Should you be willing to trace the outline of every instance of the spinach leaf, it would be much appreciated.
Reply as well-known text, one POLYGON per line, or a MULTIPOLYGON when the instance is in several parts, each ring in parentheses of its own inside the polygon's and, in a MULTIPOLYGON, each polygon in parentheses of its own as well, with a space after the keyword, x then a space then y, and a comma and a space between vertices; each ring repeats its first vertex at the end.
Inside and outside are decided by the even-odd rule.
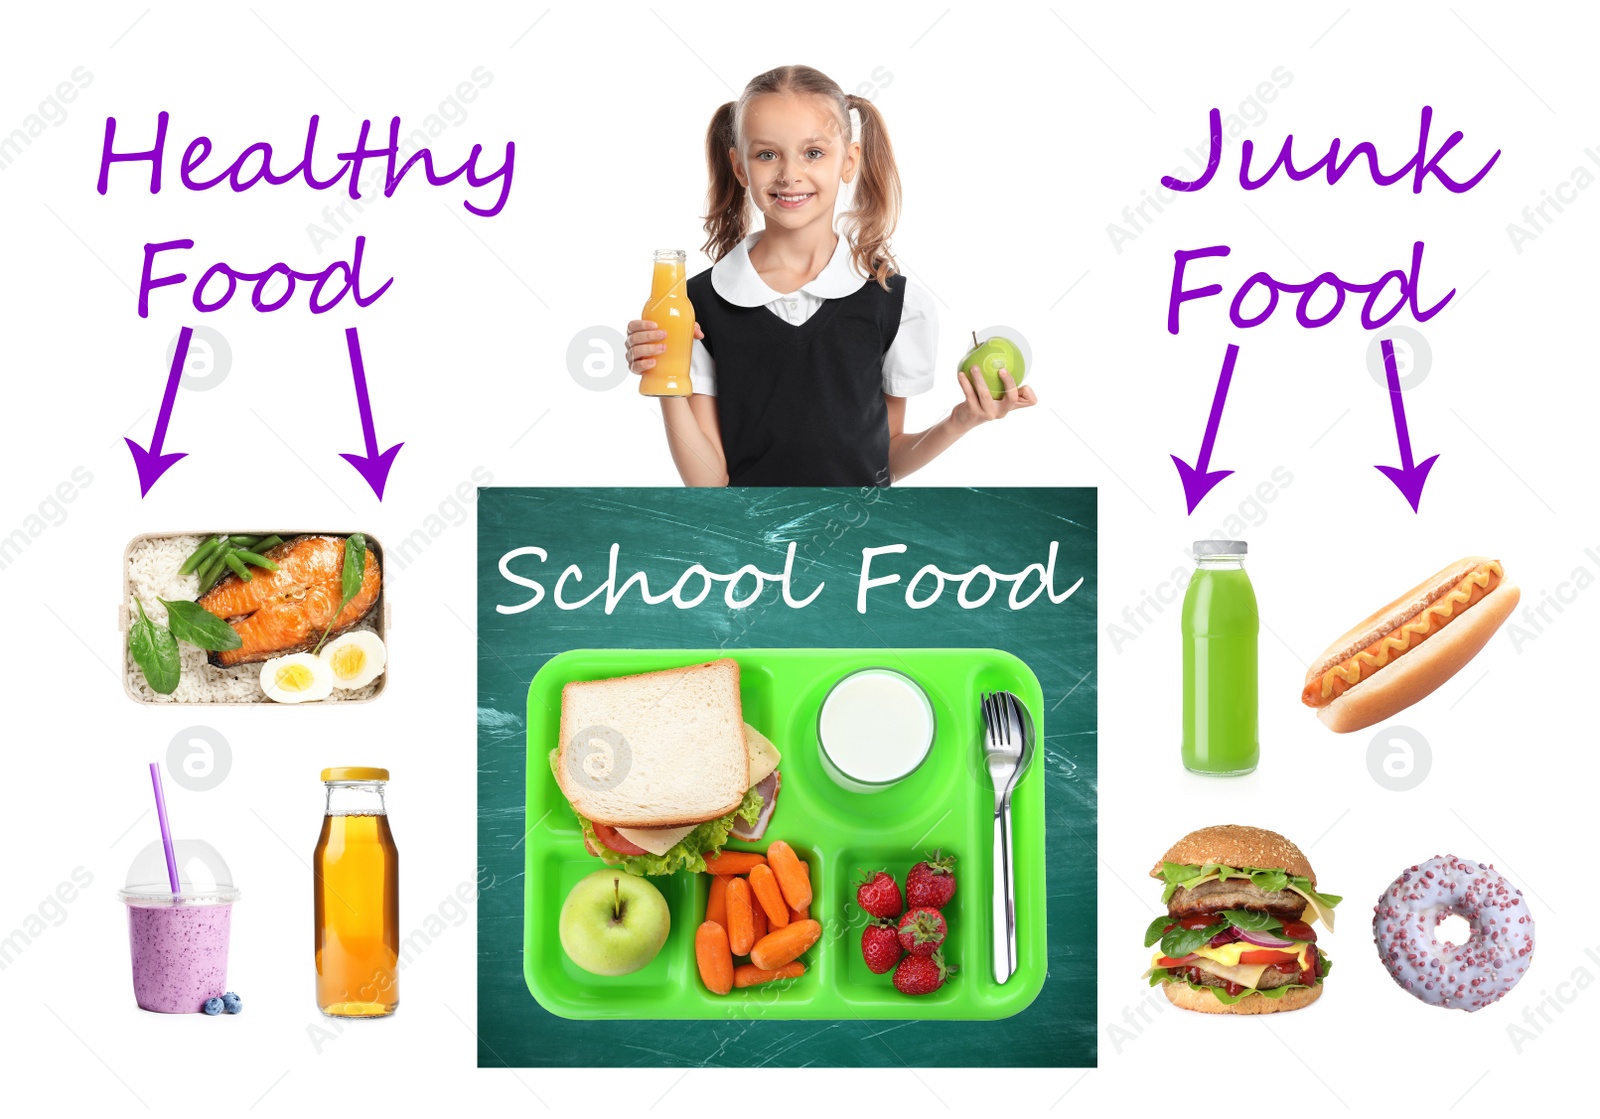
POLYGON ((241 648, 242 638, 230 625, 192 601, 159 599, 168 610, 168 625, 173 637, 206 650, 219 651, 241 648))
POLYGON ((1176 959, 1188 955, 1196 949, 1204 946, 1214 937, 1226 931, 1228 925, 1219 923, 1203 929, 1185 929, 1180 926, 1174 928, 1161 938, 1161 949, 1165 957, 1176 959))
POLYGON ((1176 924, 1175 919, 1166 914, 1162 914, 1153 920, 1147 929, 1144 942, 1145 947, 1150 947, 1163 937, 1167 928, 1176 924))
POLYGON ((342 598, 338 608, 312 652, 319 652, 334 624, 347 606, 360 591, 363 584, 366 564, 366 541, 363 533, 352 533, 345 541, 341 574, 341 590, 342 598))
POLYGON ((139 617, 131 622, 129 644, 130 652, 153 690, 162 695, 174 693, 180 678, 180 659, 177 641, 167 628, 155 625, 147 616, 140 600, 135 600, 139 617))
POLYGON ((1254 932, 1268 932, 1282 927, 1282 920, 1267 913, 1245 910, 1224 910, 1221 915, 1233 926, 1242 930, 1254 932))

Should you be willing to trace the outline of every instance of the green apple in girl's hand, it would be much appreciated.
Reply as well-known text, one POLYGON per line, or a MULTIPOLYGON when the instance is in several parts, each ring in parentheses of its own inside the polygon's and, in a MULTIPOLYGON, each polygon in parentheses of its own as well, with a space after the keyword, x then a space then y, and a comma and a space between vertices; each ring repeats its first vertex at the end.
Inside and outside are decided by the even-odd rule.
POLYGON ((974 365, 979 368, 994 400, 1001 399, 1006 393, 998 372, 1003 368, 1010 374, 1013 382, 1020 387, 1026 372, 1024 356, 1020 347, 1010 339, 996 335, 980 343, 974 331, 973 336, 974 347, 960 360, 959 371, 965 376, 974 365))

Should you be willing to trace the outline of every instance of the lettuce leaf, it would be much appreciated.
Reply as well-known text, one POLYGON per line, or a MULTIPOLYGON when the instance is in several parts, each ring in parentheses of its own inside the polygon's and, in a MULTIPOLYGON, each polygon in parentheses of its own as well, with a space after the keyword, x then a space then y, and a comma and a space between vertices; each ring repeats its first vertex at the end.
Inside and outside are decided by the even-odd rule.
MULTIPOLYGON (((623 855, 610 849, 600 842, 590 821, 574 812, 587 841, 605 864, 622 868, 630 873, 645 876, 669 875, 680 870, 703 873, 706 869, 705 856, 717 854, 726 842, 736 819, 742 819, 752 827, 759 818, 764 801, 760 793, 751 787, 746 793, 739 807, 725 816, 700 824, 664 854, 623 855)), ((549 762, 554 773, 559 753, 559 748, 550 751, 549 762)))
POLYGON ((1194 880, 1216 874, 1220 879, 1249 878, 1257 888, 1267 892, 1274 892, 1293 887, 1331 910, 1342 900, 1342 896, 1319 893, 1307 877, 1288 875, 1282 868, 1235 868, 1220 864, 1187 865, 1162 862, 1162 875, 1166 885, 1161 902, 1167 903, 1178 888, 1194 880))

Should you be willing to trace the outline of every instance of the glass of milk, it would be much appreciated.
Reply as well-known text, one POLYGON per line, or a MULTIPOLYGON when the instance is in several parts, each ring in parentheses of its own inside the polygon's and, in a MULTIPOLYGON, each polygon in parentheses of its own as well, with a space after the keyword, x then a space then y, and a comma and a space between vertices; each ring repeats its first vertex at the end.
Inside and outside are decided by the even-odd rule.
POLYGON ((913 774, 929 755, 936 731, 934 710, 926 691, 910 676, 889 668, 866 668, 848 674, 831 687, 821 706, 818 722, 818 736, 824 769, 835 782, 849 791, 864 793, 878 792, 913 774))

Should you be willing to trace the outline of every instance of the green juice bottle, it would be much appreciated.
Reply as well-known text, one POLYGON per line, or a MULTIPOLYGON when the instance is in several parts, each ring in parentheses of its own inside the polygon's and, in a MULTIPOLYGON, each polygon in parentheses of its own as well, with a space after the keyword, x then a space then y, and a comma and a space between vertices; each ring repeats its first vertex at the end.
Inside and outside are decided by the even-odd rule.
POLYGON ((1196 571, 1186 591, 1181 622, 1183 641, 1183 764, 1189 771, 1209 775, 1241 775, 1255 770, 1259 760, 1258 717, 1258 645, 1259 617, 1254 592, 1243 564, 1248 545, 1242 541, 1195 541, 1196 571))

